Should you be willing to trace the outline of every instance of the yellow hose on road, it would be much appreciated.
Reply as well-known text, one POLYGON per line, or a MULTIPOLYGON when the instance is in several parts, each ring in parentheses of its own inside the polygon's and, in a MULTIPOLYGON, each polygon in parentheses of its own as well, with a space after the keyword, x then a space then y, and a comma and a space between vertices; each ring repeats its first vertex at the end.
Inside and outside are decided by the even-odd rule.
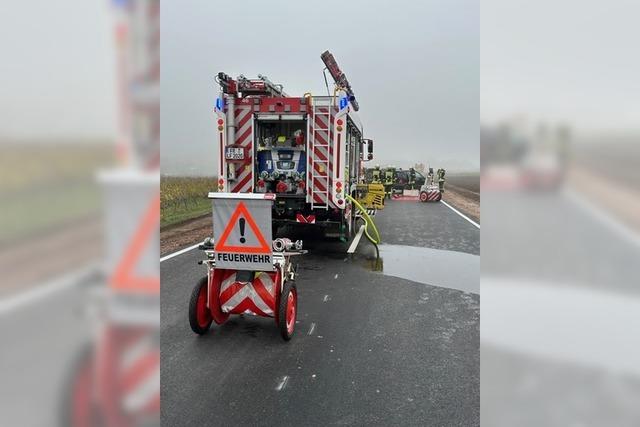
POLYGON ((370 216, 367 214, 366 209, 363 208, 360 203, 355 200, 354 198, 347 194, 345 194, 346 199, 353 203, 360 212, 365 221, 365 234, 369 241, 370 241, 377 246, 381 241, 381 239, 378 230, 370 216), (369 233, 369 226, 371 226, 376 237, 375 240, 369 233))

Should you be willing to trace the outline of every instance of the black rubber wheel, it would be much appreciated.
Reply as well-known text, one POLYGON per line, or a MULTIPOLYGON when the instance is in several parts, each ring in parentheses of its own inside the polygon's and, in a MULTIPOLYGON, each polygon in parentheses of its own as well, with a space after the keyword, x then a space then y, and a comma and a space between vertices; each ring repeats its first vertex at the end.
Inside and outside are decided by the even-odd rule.
POLYGON ((285 282, 283 290, 279 300, 278 315, 278 326, 282 337, 285 341, 289 341, 295 332, 295 327, 298 309, 297 302, 297 289, 294 281, 288 280, 290 281, 285 282))
POLYGON ((209 329, 213 320, 211 313, 207 305, 207 290, 208 281, 207 277, 201 278, 193 289, 189 304, 189 321, 191 329, 197 334, 202 335, 208 332, 209 329))

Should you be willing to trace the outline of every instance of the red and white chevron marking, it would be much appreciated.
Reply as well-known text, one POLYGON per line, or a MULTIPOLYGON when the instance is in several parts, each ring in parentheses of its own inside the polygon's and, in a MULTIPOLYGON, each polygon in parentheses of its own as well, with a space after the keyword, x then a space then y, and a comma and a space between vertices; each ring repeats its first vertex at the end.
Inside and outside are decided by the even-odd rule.
POLYGON ((222 311, 227 313, 236 314, 248 314, 273 317, 276 309, 277 273, 257 272, 253 282, 240 282, 236 281, 236 271, 229 270, 224 273, 220 289, 220 302, 222 311))
POLYGON ((121 345, 119 359, 119 367, 120 373, 118 377, 121 394, 122 410, 129 414, 152 413, 159 411, 160 399, 160 353, 157 339, 151 331, 135 330, 131 332, 119 331, 111 337, 118 341, 117 345, 121 345))
POLYGON ((441 195, 440 191, 432 190, 428 191, 427 192, 427 201, 438 201, 441 199, 441 195))
POLYGON ((235 109, 235 121, 236 125, 235 144, 239 145, 246 148, 246 157, 242 163, 236 163, 236 173, 237 179, 230 183, 230 191, 244 193, 253 191, 253 157, 252 153, 253 131, 253 116, 251 106, 240 106, 235 109))
POLYGON ((316 220, 316 219, 315 215, 309 215, 305 216, 301 213, 297 213, 296 216, 296 222, 299 223, 311 224, 315 224, 316 220))

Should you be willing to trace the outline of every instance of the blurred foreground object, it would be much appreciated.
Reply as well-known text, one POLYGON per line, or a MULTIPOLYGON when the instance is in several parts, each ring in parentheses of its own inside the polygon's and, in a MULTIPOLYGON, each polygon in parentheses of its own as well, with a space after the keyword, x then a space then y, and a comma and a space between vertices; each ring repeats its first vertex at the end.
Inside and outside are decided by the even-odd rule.
POLYGON ((116 36, 121 104, 118 154, 124 166, 120 169, 102 172, 99 177, 104 192, 106 249, 104 266, 108 284, 99 308, 99 320, 94 339, 80 355, 76 365, 72 369, 68 391, 68 407, 62 407, 63 419, 67 418, 69 425, 78 426, 90 425, 119 426, 159 425, 160 395, 159 300, 159 222, 160 218, 159 171, 159 2, 154 0, 114 1, 116 16, 116 36))
POLYGON ((4 278, 0 287, 0 336, 4 337, 0 354, 0 425, 31 426, 71 425, 106 426, 159 425, 159 244, 158 233, 159 211, 159 1, 149 0, 104 2, 75 2, 73 15, 54 4, 40 3, 37 15, 19 3, 5 9, 8 30, 29 16, 29 28, 8 40, 6 68, 8 87, 1 101, 6 120, 0 123, 0 266, 4 278), (113 125, 108 109, 118 110, 117 126, 113 125))
POLYGON ((494 0, 483 4, 481 168, 483 218, 481 280, 482 306, 481 339, 481 425, 502 426, 640 426, 640 369, 640 345, 636 337, 640 335, 640 262, 640 176, 638 170, 640 131, 637 78, 640 60, 627 54, 639 36, 634 17, 640 13, 639 3, 614 1, 603 4, 576 2, 513 2, 494 0))

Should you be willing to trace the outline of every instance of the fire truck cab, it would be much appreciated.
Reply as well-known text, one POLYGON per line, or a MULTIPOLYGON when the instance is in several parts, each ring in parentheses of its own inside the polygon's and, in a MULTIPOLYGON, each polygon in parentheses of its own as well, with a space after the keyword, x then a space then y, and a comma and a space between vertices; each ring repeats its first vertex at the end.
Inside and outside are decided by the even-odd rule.
POLYGON ((214 110, 219 148, 218 191, 237 192, 276 193, 273 215, 274 228, 287 224, 312 224, 323 227, 325 236, 349 239, 355 231, 355 217, 351 202, 345 195, 354 196, 357 183, 364 179, 363 162, 373 159, 373 140, 363 138, 363 126, 357 114, 358 106, 350 86, 329 51, 321 56, 336 83, 333 96, 314 96, 310 94, 294 97, 285 94, 281 85, 276 85, 263 75, 251 80, 241 75, 236 80, 220 72, 216 78, 222 89, 214 110))

